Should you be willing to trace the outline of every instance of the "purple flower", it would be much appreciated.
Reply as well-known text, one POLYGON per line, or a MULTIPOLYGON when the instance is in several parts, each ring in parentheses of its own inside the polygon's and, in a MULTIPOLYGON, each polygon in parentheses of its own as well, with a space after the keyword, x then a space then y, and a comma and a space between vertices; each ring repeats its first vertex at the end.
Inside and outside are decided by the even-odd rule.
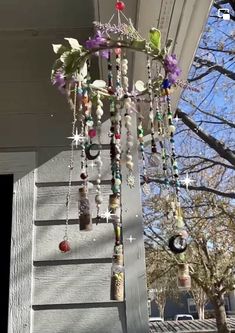
MULTIPOLYGON (((98 47, 106 46, 107 40, 102 34, 99 30, 97 30, 96 34, 91 40, 91 38, 85 42, 85 45, 87 49, 100 48, 98 47)), ((100 50, 102 51, 96 52, 97 56, 99 53, 100 52, 101 56, 102 56, 107 59, 108 57, 108 50, 100 50)))
POLYGON ((57 71, 54 76, 53 79, 52 83, 59 88, 63 87, 65 84, 65 79, 64 75, 61 71, 57 71))
POLYGON ((99 30, 95 33, 97 34, 91 39, 91 38, 85 42, 86 48, 90 49, 95 48, 97 48, 101 46, 105 46, 107 41, 107 40, 102 34, 99 30))
POLYGON ((99 52, 103 58, 108 59, 109 57, 109 51, 107 50, 101 50, 103 51, 99 51, 99 52))
POLYGON ((177 63, 176 55, 174 54, 170 55, 167 55, 165 58, 164 63, 164 67, 168 75, 168 78, 171 84, 175 84, 179 75, 180 75, 181 71, 181 70, 178 66, 178 61, 177 63))
POLYGON ((54 76, 52 82, 52 84, 56 86, 61 93, 63 94, 65 93, 65 89, 66 83, 64 73, 61 71, 57 71, 54 76))

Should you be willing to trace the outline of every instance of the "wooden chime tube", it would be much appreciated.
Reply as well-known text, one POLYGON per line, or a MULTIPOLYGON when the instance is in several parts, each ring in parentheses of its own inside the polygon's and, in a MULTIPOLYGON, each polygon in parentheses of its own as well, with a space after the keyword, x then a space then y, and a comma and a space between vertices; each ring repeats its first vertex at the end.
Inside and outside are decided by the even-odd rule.
POLYGON ((124 270, 123 263, 124 265, 123 256, 123 252, 122 237, 120 217, 120 196, 115 194, 111 194, 109 198, 109 209, 111 213, 116 215, 114 218, 115 243, 113 257, 112 271, 111 282, 111 299, 119 301, 124 301, 124 270))
POLYGON ((187 290, 191 288, 191 278, 189 272, 189 265, 186 263, 182 263, 178 264, 178 271, 177 284, 179 289, 183 290, 187 290))
POLYGON ((83 231, 88 231, 92 230, 92 218, 90 212, 90 206, 88 196, 88 189, 85 187, 83 187, 79 189, 79 195, 80 199, 79 206, 80 215, 79 220, 80 230, 83 231))

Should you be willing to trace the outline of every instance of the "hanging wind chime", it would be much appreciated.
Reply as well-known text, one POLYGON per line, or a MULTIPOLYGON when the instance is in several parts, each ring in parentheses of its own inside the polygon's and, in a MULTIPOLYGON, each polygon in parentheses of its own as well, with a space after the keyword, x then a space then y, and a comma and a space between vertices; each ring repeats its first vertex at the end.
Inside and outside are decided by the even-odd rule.
POLYGON ((180 184, 174 144, 174 137, 175 127, 173 123, 173 114, 171 109, 170 96, 172 88, 176 86, 180 72, 175 55, 169 55, 171 43, 169 39, 163 48, 161 42, 161 32, 155 28, 150 29, 148 40, 142 38, 129 19, 124 15, 125 3, 118 0, 115 5, 115 11, 108 23, 93 22, 96 32, 94 37, 88 39, 83 47, 77 40, 72 38, 65 38, 67 45, 53 45, 54 50, 58 57, 52 71, 52 82, 66 96, 73 114, 71 151, 69 165, 69 173, 68 192, 66 198, 66 218, 64 238, 58 247, 63 253, 71 250, 68 232, 72 179, 72 174, 74 167, 74 149, 80 148, 81 177, 82 186, 79 190, 79 223, 81 231, 88 231, 92 229, 92 215, 90 211, 88 161, 94 159, 97 171, 95 204, 97 211, 97 222, 104 216, 108 221, 111 216, 114 227, 115 239, 111 283, 112 288, 111 298, 122 301, 124 297, 124 274, 121 202, 121 187, 128 186, 135 189, 135 178, 133 174, 133 167, 132 148, 134 144, 134 133, 136 129, 142 158, 144 183, 143 189, 147 194, 149 190, 144 143, 144 133, 143 124, 145 119, 149 119, 151 140, 151 150, 152 158, 157 158, 158 148, 161 155, 163 172, 165 179, 165 186, 169 188, 173 184, 175 198, 173 211, 175 223, 175 232, 169 240, 169 248, 173 253, 181 255, 182 263, 178 271, 186 273, 186 268, 182 254, 187 246, 187 234, 184 229, 179 196, 180 184), (103 201, 102 192, 102 144, 101 140, 102 128, 102 117, 105 112, 109 112, 110 118, 110 173, 112 177, 110 184, 112 193, 110 196, 106 214, 102 214, 100 210, 103 201), (148 78, 147 84, 139 80, 131 87, 128 75, 128 58, 131 52, 140 52, 146 54, 146 71, 148 78), (92 67, 92 60, 94 56, 102 57, 107 63, 107 80, 98 79, 92 82, 90 71, 92 67), (137 115, 138 121, 137 129, 133 128, 133 118, 137 115), (127 179, 122 178, 122 168, 127 168, 127 179), (108 111, 103 109, 103 100, 108 100, 108 111), (143 103, 148 105, 148 109, 143 111, 141 107, 143 103), (99 150, 94 155, 93 150, 99 150), (125 164, 120 162, 125 159, 125 164))

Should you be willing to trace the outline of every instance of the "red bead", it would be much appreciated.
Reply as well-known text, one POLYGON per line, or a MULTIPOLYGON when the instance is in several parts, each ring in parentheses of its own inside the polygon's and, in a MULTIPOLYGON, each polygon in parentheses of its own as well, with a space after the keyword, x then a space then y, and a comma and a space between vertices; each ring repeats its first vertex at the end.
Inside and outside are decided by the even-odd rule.
POLYGON ((117 1, 115 5, 116 10, 123 11, 125 8, 125 3, 122 1, 117 1))
POLYGON ((81 179, 84 180, 88 177, 87 176, 85 173, 81 173, 80 176, 81 179))
POLYGON ((94 129, 90 129, 88 132, 88 134, 90 138, 94 138, 96 135, 96 130, 94 129))
POLYGON ((115 50, 114 50, 116 55, 120 55, 121 53, 121 48, 115 48, 115 50))
POLYGON ((66 240, 62 241, 59 245, 59 247, 60 251, 66 253, 64 252, 69 252, 71 250, 70 243, 69 244, 68 240, 66 240))
POLYGON ((111 87, 109 87, 108 90, 109 95, 114 95, 115 93, 114 89, 111 87))
POLYGON ((116 139, 120 139, 121 138, 121 134, 117 133, 115 133, 115 137, 116 139))

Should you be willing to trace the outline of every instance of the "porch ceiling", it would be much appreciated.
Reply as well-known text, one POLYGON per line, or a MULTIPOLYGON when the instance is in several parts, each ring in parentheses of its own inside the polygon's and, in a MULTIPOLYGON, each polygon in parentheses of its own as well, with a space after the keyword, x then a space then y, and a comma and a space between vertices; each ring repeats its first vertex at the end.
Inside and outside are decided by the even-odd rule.
MULTIPOLYGON (((13 147, 49 145, 67 145, 66 137, 70 132, 70 114, 66 111, 68 107, 63 97, 52 87, 49 80, 51 67, 54 60, 54 55, 51 47, 51 43, 61 43, 64 37, 74 37, 84 42, 92 32, 92 24, 93 20, 107 21, 113 13, 115 0, 88 0, 84 1, 72 0, 50 0, 46 1, 26 0, 1 0, 0 5, 0 36, 1 46, 0 61, 1 65, 0 86, 0 147, 13 147), (27 130, 23 136, 21 132, 27 130)), ((127 7, 125 14, 132 19, 143 37, 148 35, 149 27, 155 26, 162 30, 163 41, 170 37, 174 39, 173 51, 179 56, 184 79, 186 78, 198 41, 208 14, 211 0, 126 0, 127 7)), ((130 76, 135 80, 144 78, 145 67, 142 56, 137 54, 130 65, 131 71, 130 76)), ((179 96, 180 91, 175 96, 174 104, 179 96)))

